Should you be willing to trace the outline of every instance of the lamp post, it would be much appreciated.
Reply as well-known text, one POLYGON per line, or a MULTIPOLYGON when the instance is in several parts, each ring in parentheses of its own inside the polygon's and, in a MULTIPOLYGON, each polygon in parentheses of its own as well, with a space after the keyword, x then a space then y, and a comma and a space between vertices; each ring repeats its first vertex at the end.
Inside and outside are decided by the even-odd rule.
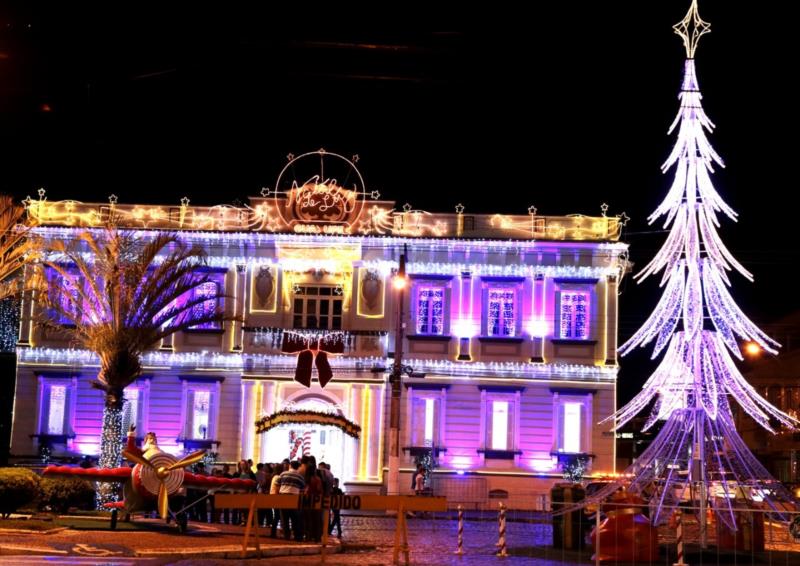
POLYGON ((406 271, 406 250, 404 245, 404 250, 399 259, 399 269, 393 280, 393 286, 397 293, 397 313, 395 335, 394 361, 389 379, 391 387, 390 413, 388 474, 387 495, 399 495, 400 437, 400 416, 402 361, 403 347, 403 340, 405 328, 404 313, 404 297, 407 284, 406 271))

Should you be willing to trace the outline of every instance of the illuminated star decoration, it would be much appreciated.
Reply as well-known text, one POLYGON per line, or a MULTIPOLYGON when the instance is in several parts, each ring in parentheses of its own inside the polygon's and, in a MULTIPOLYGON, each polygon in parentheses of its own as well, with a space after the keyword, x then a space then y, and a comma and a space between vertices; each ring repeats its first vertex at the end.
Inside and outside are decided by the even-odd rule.
POLYGON ((354 163, 358 163, 360 159, 360 157, 358 154, 354 154, 352 157, 351 161, 354 163))
POLYGON ((26 208, 30 207, 31 204, 33 200, 32 199, 29 194, 22 202, 26 208))
POLYGON ((528 213, 531 215, 536 215, 537 213, 537 208, 534 206, 529 206, 528 209, 528 213))
POLYGON ((114 205, 117 204, 118 200, 118 199, 117 195, 113 194, 111 194, 108 198, 110 204, 114 205))
POLYGON ((261 196, 264 197, 268 197, 270 194, 270 189, 267 187, 263 187, 260 192, 261 196))
POLYGON ((617 216, 619 223, 622 226, 626 226, 630 219, 630 217, 624 212, 617 216))
POLYGON ((291 162, 292 161, 295 159, 295 155, 292 153, 288 153, 286 156, 287 161, 291 162))
POLYGON ((601 207, 601 212, 603 217, 605 217, 607 212, 609 208, 609 205, 605 203, 602 203, 600 209, 601 207))
POLYGON ((187 197, 183 197, 180 201, 181 202, 181 206, 186 207, 189 205, 190 201, 191 200, 187 197))
POLYGON ((455 209, 457 214, 461 214, 464 212, 465 208, 463 204, 460 203, 456 205, 455 209))
POLYGON ((371 191, 370 195, 373 200, 376 200, 380 198, 380 194, 379 191, 375 190, 374 190, 372 191, 371 191))
POLYGON ((673 26, 673 30, 682 38, 686 50, 687 58, 693 59, 700 37, 704 34, 710 32, 710 24, 701 19, 698 12, 697 0, 693 0, 688 12, 682 20, 673 26))
POLYGON ((44 188, 39 188, 38 190, 38 194, 40 199, 44 199, 46 191, 44 188))
POLYGON ((408 203, 405 203, 402 208, 405 213, 409 212, 412 210, 412 206, 408 203))

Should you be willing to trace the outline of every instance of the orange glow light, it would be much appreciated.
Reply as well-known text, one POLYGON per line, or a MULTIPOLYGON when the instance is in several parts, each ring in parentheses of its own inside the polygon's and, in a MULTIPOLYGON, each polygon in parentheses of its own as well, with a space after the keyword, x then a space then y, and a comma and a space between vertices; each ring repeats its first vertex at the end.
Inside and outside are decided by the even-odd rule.
POLYGON ((744 346, 744 350, 745 354, 751 357, 757 357, 762 353, 762 349, 760 345, 754 342, 747 342, 744 346))

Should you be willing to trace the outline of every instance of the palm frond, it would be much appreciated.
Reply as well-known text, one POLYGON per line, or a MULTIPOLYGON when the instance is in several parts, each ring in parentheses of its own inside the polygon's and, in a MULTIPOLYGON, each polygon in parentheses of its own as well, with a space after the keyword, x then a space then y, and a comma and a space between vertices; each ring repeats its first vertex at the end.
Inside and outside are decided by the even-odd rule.
POLYGON ((51 321, 39 323, 48 328, 58 325, 52 321, 52 314, 74 325, 72 335, 79 345, 98 353, 101 365, 96 386, 110 394, 122 390, 136 378, 141 370, 141 355, 170 334, 203 324, 237 319, 219 308, 197 315, 194 308, 208 301, 220 301, 228 298, 218 290, 210 295, 192 295, 195 290, 214 279, 200 270, 205 266, 205 251, 197 246, 189 246, 172 233, 164 233, 145 243, 138 241, 134 235, 111 228, 103 232, 84 231, 72 247, 56 242, 51 249, 54 255, 44 263, 56 276, 47 281, 46 304, 51 314, 51 321), (65 283, 75 289, 75 294, 65 294, 65 283))

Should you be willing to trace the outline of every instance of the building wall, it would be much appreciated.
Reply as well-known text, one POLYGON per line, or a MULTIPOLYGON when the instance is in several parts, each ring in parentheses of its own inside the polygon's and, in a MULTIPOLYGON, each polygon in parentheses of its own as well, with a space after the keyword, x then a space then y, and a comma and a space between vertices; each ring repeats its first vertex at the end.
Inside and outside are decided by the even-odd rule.
MULTIPOLYGON (((300 399, 319 398, 363 429, 353 449, 353 470, 346 484, 351 491, 384 491, 388 464, 389 388, 384 369, 392 363, 398 301, 391 287, 392 272, 404 244, 408 246, 410 283, 403 306, 407 320, 402 359, 425 377, 406 377, 401 409, 403 488, 408 490, 415 456, 423 446, 414 446, 410 435, 413 391, 441 391, 437 477, 457 491, 463 478, 483 478, 482 489, 514 492, 514 506, 535 507, 548 486, 558 477, 566 455, 559 452, 559 396, 567 396, 582 407, 581 453, 589 455, 591 474, 614 472, 614 439, 609 426, 595 424, 615 410, 618 253, 623 247, 584 242, 494 242, 365 238, 330 241, 304 237, 263 238, 241 242, 236 249, 207 243, 214 267, 224 279, 225 309, 243 320, 225 323, 221 332, 180 332, 146 355, 145 371, 139 383, 148 392, 143 425, 159 434, 161 448, 175 453, 190 449, 185 428, 187 390, 200 382, 214 391, 215 422, 212 446, 223 462, 264 455, 264 439, 255 432, 254 419, 275 412, 300 399), (342 329, 350 333, 346 353, 334 361, 335 380, 322 392, 316 380, 309 391, 292 380, 294 357, 281 354, 280 329, 292 329, 294 292, 297 285, 330 285, 343 292, 342 329), (578 289, 590 294, 589 340, 558 339, 558 293, 578 289), (428 283, 445 289, 444 331, 441 336, 418 336, 415 289, 428 283), (501 455, 487 453, 488 403, 497 395, 514 403, 513 445, 501 455), (513 337, 487 337, 487 292, 493 286, 514 289, 516 330, 513 337), (269 268, 273 293, 263 296, 264 270, 269 268)), ((54 445, 55 453, 97 453, 102 415, 103 395, 88 384, 98 371, 95 358, 70 350, 68 340, 41 330, 31 323, 36 310, 30 296, 23 305, 11 453, 17 456, 34 455, 37 449, 43 386, 42 379, 71 379, 75 383, 67 443, 54 445)))

